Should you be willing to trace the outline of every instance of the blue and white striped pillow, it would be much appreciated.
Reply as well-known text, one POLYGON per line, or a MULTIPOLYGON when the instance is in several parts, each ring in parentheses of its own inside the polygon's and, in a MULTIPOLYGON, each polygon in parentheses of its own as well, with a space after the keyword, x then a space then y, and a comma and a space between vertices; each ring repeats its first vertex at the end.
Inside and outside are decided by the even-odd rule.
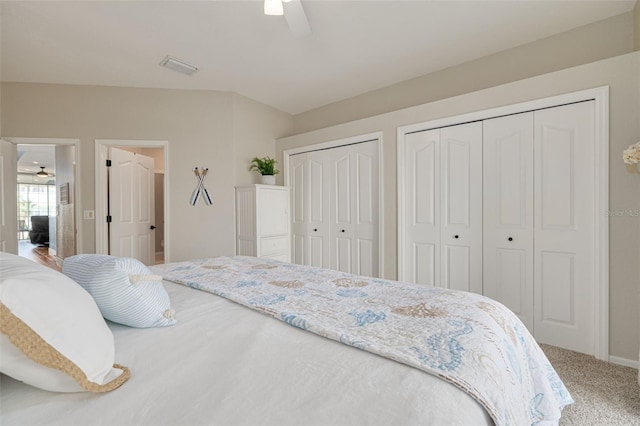
POLYGON ((82 286, 95 300, 104 318, 117 323, 139 328, 158 327, 169 326, 175 324, 174 311, 171 307, 169 297, 161 281, 161 277, 153 274, 144 264, 134 258, 120 258, 106 255, 82 254, 64 259, 62 272, 82 286))

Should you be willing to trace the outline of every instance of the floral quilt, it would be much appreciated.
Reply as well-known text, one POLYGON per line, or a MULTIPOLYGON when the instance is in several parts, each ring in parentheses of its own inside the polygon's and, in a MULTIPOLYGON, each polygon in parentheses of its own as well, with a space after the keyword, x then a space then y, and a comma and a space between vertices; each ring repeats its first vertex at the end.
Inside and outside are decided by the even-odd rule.
POLYGON ((153 266, 152 270, 165 279, 215 294, 261 312, 293 326, 405 364, 434 375, 457 386, 475 398, 489 413, 497 425, 557 424, 563 407, 574 402, 566 388, 538 345, 515 314, 498 302, 477 294, 354 275, 331 270, 292 264, 262 258, 242 257, 219 257, 153 266))

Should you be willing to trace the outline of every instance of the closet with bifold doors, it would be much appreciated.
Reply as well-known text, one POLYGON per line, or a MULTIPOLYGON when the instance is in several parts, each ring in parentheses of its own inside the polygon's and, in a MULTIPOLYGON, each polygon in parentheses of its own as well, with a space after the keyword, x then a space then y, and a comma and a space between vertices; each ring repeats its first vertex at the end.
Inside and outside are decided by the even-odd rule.
POLYGON ((364 142, 292 154, 289 158, 289 183, 291 188, 292 218, 292 243, 293 263, 328 268, 368 276, 379 276, 378 201, 379 194, 378 155, 378 139, 364 142))
POLYGON ((594 342, 595 222, 595 175, 594 101, 585 101, 405 134, 400 168, 403 200, 399 205, 402 224, 400 228, 402 249, 399 261, 400 280, 480 293, 504 304, 518 316, 538 341, 586 353, 593 353, 594 342))

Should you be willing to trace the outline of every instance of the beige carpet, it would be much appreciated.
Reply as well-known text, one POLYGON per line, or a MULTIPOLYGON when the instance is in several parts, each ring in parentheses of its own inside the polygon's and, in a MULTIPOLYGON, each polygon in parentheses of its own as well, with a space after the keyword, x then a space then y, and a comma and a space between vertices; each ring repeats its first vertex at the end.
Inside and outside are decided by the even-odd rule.
POLYGON ((615 426, 640 425, 640 387, 638 383, 638 371, 633 368, 615 365, 598 360, 590 356, 547 345, 541 345, 548 358, 567 387, 575 402, 563 410, 560 425, 578 425, 582 426, 593 425, 608 425, 615 426))

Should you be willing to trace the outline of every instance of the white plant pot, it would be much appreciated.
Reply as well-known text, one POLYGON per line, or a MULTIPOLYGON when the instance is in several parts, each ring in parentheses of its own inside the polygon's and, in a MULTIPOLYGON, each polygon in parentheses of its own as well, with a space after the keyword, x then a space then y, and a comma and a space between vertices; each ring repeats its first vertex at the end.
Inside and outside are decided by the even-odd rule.
POLYGON ((262 175, 262 184, 269 185, 275 185, 276 182, 275 175, 262 175))

